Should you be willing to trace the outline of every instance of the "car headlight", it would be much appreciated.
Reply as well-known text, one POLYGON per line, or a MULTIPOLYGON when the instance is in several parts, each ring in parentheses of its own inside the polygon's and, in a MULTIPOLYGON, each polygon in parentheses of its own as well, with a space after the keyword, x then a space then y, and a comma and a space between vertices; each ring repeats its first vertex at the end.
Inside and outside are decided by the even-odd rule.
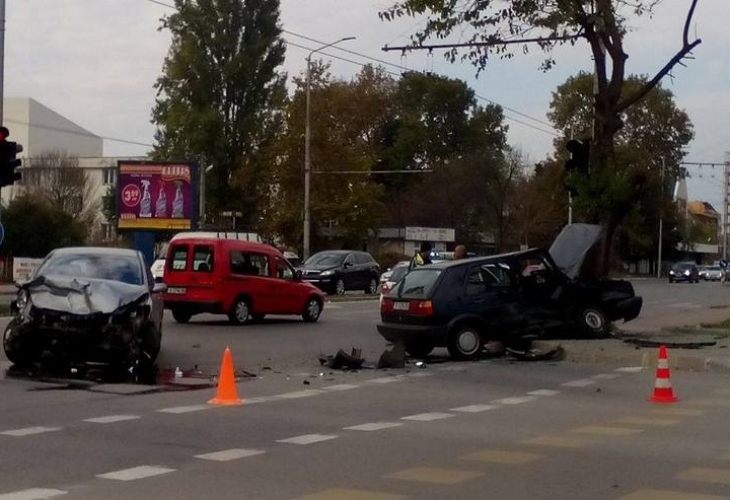
POLYGON ((683 273, 688 276, 690 275, 690 271, 688 270, 687 270, 683 273))
POLYGON ((321 276, 330 276, 334 274, 336 272, 333 270, 326 270, 321 273, 321 276))
POLYGON ((16 304, 19 311, 21 311, 25 309, 29 302, 29 294, 27 290, 21 290, 18 294, 16 301, 16 304))
POLYGON ((670 275, 674 275, 675 274, 674 270, 670 270, 669 273, 670 275))

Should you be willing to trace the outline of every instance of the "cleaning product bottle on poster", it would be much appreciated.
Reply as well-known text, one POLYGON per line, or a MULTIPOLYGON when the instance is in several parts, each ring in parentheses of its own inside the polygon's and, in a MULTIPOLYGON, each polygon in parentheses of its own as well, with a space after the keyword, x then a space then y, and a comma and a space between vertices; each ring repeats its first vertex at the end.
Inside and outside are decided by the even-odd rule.
POLYGON ((176 193, 173 201, 172 208, 172 218, 184 218, 184 201, 180 181, 176 181, 176 193))
POLYGON ((150 180, 140 180, 143 187, 143 193, 140 206, 139 218, 148 218, 152 217, 151 208, 152 203, 151 196, 149 191, 150 185, 150 180))
POLYGON ((161 183, 159 192, 158 197, 156 202, 155 217, 160 218, 167 218, 167 206, 166 195, 163 182, 161 183))

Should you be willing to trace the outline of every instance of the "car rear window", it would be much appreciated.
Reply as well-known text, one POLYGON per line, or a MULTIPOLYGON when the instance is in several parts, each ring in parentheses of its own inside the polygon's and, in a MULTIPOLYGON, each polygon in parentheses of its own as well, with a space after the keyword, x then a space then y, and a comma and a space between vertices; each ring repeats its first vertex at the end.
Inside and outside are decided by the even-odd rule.
POLYGON ((212 272, 214 264, 214 256, 213 247, 209 245, 195 245, 193 252, 193 270, 201 272, 212 272))
POLYGON ((184 271, 187 267, 188 249, 188 245, 174 245, 172 248, 172 257, 169 262, 170 269, 176 271, 184 271))
POLYGON ((441 269, 414 269, 406 275, 398 287, 394 288, 390 295, 396 295, 400 297, 425 297, 429 296, 442 271, 441 269))

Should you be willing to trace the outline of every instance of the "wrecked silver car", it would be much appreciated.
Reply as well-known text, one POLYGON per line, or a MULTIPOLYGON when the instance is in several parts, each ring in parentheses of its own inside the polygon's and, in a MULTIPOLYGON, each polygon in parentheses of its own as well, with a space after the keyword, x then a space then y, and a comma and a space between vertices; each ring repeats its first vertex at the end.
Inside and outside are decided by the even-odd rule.
POLYGON ((3 345, 6 356, 13 364, 27 364, 41 361, 49 356, 73 362, 102 362, 132 366, 141 361, 152 362, 158 355, 161 343, 163 306, 161 293, 167 287, 163 284, 155 283, 140 252, 131 249, 80 247, 58 249, 51 252, 28 281, 18 285, 19 290, 16 299, 11 305, 14 316, 3 334, 3 345))

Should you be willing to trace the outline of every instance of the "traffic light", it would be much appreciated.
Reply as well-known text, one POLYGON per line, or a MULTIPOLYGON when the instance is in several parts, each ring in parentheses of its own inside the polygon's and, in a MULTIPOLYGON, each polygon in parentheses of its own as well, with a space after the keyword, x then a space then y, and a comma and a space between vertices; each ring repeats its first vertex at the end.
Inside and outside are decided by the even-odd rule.
POLYGON ((590 141, 587 139, 582 141, 570 140, 566 145, 566 149, 570 152, 571 156, 565 163, 565 167, 568 172, 577 172, 585 174, 589 173, 590 141))
POLYGON ((17 181, 21 179, 21 173, 14 170, 21 166, 21 160, 16 158, 17 154, 23 151, 22 145, 7 140, 10 134, 6 127, 0 127, 0 188, 12 185, 17 181))

